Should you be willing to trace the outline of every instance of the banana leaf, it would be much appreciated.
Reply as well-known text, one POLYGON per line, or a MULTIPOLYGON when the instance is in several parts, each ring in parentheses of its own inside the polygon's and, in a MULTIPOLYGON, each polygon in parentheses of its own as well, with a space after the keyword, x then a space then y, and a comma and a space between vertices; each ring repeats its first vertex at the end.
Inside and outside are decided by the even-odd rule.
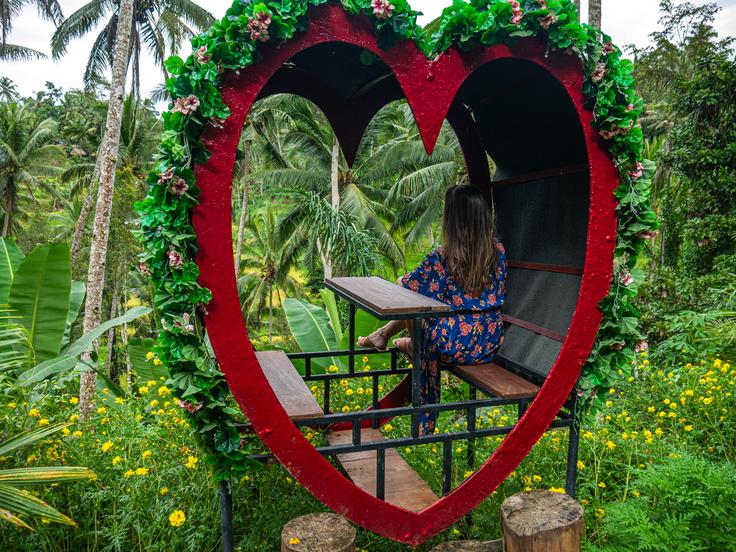
POLYGON ((14 277, 14 274, 24 257, 24 255, 13 241, 7 238, 0 238, 0 304, 7 303, 11 285, 14 277))

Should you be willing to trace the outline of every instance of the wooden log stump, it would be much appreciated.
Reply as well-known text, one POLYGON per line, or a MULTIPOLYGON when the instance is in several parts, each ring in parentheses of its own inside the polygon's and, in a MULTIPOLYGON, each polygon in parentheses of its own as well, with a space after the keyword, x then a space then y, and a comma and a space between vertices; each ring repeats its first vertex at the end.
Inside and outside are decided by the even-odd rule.
POLYGON ((502 551, 503 544, 501 540, 496 540, 494 541, 453 541, 440 544, 433 548, 430 552, 498 552, 502 551))
POLYGON ((584 531, 583 509, 575 500, 565 494, 542 490, 535 490, 514 495, 505 500, 501 508, 501 525, 504 535, 504 551, 509 552, 579 552, 584 531))
POLYGON ((302 516, 294 519, 284 526, 281 536, 281 552, 353 552, 355 548, 356 529, 339 515, 328 513, 319 513, 302 516))

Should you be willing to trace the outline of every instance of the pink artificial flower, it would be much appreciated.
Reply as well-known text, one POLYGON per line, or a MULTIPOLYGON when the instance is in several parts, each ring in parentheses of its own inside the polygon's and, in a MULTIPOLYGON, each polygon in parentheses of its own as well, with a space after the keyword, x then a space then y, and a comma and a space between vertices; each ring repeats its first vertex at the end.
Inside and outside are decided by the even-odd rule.
POLYGON ((269 27, 272 21, 270 13, 266 12, 257 12, 253 17, 249 18, 247 28, 252 39, 261 42, 266 42, 270 40, 269 27))
POLYGON ((656 239, 658 235, 658 231, 654 230, 646 230, 636 234, 639 238, 647 240, 647 239, 652 240, 656 239))
POLYGON ((184 195, 188 191, 189 187, 186 181, 182 177, 178 177, 174 180, 173 180, 169 186, 169 192, 174 195, 179 197, 184 195))
POLYGON ((170 245, 168 255, 169 265, 171 268, 178 269, 183 266, 183 260, 181 256, 175 249, 173 245, 170 245))
POLYGON ((173 167, 169 167, 165 172, 160 174, 159 177, 158 181, 159 183, 163 183, 172 179, 174 172, 174 171, 173 167))
POLYGON ((396 7, 390 3, 390 0, 372 0, 373 13, 376 18, 385 20, 391 17, 396 7))
POLYGON ((185 331, 189 332, 193 332, 195 330, 194 326, 190 321, 190 317, 189 313, 184 312, 182 316, 183 321, 182 327, 185 331))
POLYGON ((520 3, 516 0, 508 0, 512 7, 512 16, 510 22, 515 25, 519 25, 523 17, 523 13, 520 7, 520 3))
POLYGON ((603 55, 607 55, 614 52, 615 48, 612 43, 609 42, 603 45, 603 55))
POLYGON ((606 68, 604 63, 598 63, 595 69, 591 75, 591 79, 596 83, 601 83, 607 73, 606 68))
POLYGON ((195 52, 195 56, 197 60, 200 64, 204 64, 210 61, 212 56, 207 50, 207 46, 203 46, 195 52))
POLYGON ((620 283, 625 286, 628 286, 634 283, 634 279, 632 275, 626 270, 622 271, 619 277, 620 283))
POLYGON ((628 104, 626 108, 626 111, 629 112, 633 110, 634 109, 634 105, 632 104, 628 104))
POLYGON ((546 9, 547 9, 546 0, 538 0, 541 7, 541 8, 546 9))
POLYGON ((539 19, 540 26, 547 31, 551 25, 558 21, 558 17, 551 11, 548 15, 540 18, 539 19))
POLYGON ((636 353, 640 353, 648 350, 649 349, 649 345, 647 340, 639 340, 635 346, 635 351, 636 353))
POLYGON ((179 406, 184 409, 191 414, 193 414, 197 412, 201 409, 203 405, 201 403, 195 404, 188 402, 179 399, 178 402, 179 406))
POLYGON ((175 101, 174 107, 172 111, 181 113, 185 116, 188 116, 196 112, 200 105, 200 101, 195 95, 190 95, 184 98, 180 98, 175 101))
POLYGON ((144 261, 141 261, 138 267, 140 273, 145 276, 150 276, 151 272, 147 265, 144 261))
POLYGON ((629 174, 633 180, 637 180, 643 176, 643 169, 644 169, 643 165, 639 162, 637 162, 636 165, 636 169, 630 172, 629 174))

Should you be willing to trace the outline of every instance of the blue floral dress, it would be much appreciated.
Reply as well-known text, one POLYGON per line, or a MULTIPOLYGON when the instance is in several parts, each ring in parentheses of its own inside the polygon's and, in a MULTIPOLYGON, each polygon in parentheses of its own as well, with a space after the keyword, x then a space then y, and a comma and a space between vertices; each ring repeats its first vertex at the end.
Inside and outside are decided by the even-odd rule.
MULTIPOLYGON (((479 314, 465 314, 425 320, 422 347, 422 404, 435 404, 440 402, 440 365, 448 366, 471 365, 490 362, 498 351, 504 332, 500 309, 506 298, 507 259, 503 245, 499 242, 496 274, 492 275, 490 285, 478 296, 473 296, 465 292, 460 284, 448 273, 441 248, 430 253, 417 268, 402 277, 403 287, 452 306, 454 311, 479 310, 479 314)), ((434 432, 437 413, 425 413, 421 415, 420 434, 430 434, 434 432)))

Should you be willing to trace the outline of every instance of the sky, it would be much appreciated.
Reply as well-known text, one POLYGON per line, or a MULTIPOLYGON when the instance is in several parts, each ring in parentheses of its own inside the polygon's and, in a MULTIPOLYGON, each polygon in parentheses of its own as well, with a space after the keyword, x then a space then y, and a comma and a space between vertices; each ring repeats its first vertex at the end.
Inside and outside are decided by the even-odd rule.
MULTIPOLYGON (((43 88, 47 80, 64 89, 81 88, 83 84, 82 79, 90 48, 99 29, 72 43, 64 57, 55 61, 50 59, 30 62, 0 62, 0 76, 8 77, 15 82, 22 95, 30 95, 43 88)), ((610 35, 615 43, 620 46, 632 44, 642 47, 649 43, 648 34, 658 28, 657 22, 659 18, 658 0, 603 0, 603 30, 610 35)), ((33 48, 49 54, 50 50, 49 43, 54 30, 53 24, 40 19, 34 9, 27 7, 15 21, 8 42, 33 48)), ((715 27, 721 37, 736 35, 736 0, 715 0, 722 8, 717 17, 715 27)), ((410 0, 412 7, 424 13, 419 22, 425 24, 438 16, 450 0, 410 0)), ((142 66, 142 92, 146 95, 163 80, 162 72, 152 63, 150 56, 145 56, 142 66)), ((205 6, 218 19, 222 17, 233 0, 199 0, 199 4, 205 6)), ((64 15, 69 16, 89 0, 60 0, 64 15)), ((581 12, 586 21, 588 0, 582 0, 581 12)), ((708 0, 690 0, 693 4, 702 5, 708 0)))

